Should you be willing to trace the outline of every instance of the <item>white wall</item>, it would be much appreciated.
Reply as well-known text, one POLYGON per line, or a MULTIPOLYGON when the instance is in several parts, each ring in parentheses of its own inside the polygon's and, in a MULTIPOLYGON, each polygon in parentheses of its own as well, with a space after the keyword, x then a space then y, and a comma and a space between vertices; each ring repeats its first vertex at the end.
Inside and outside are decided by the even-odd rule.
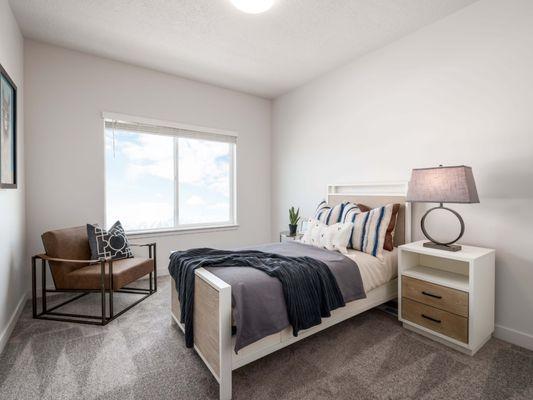
MULTIPOLYGON (((41 234, 47 230, 104 221, 104 139, 101 111, 106 111, 233 131, 239 134, 237 152, 237 199, 239 228, 235 230, 156 237, 159 273, 167 273, 168 255, 171 250, 205 246, 227 247, 264 242, 270 238, 271 208, 270 132, 271 102, 264 99, 86 54, 27 40, 25 44, 25 60, 28 193, 28 243, 30 255, 42 251, 41 234)), ((147 238, 139 238, 139 242, 147 242, 147 238)))
MULTIPOLYGON (((362 181, 408 180, 413 167, 462 164, 472 165, 481 200, 480 205, 451 205, 463 215, 467 228, 463 243, 495 248, 497 252, 496 319, 498 336, 533 348, 533 72, 533 3, 529 0, 484 0, 347 65, 277 99, 273 108, 273 237, 287 225, 287 208, 291 205, 300 206, 309 215, 325 192, 327 183, 350 183, 362 181)), ((419 225, 421 206, 415 206, 415 238, 421 239, 419 225)), ((433 231, 454 231, 456 225, 438 226, 434 222, 433 231)))
POLYGON ((29 268, 26 257, 24 237, 25 233, 24 168, 24 158, 23 93, 24 89, 23 80, 23 39, 9 6, 7 0, 0 0, 0 63, 8 73, 17 86, 17 103, 18 113, 17 117, 18 133, 17 139, 18 175, 18 189, 0 189, 0 353, 8 338, 16 320, 16 315, 23 308, 29 277, 29 268))

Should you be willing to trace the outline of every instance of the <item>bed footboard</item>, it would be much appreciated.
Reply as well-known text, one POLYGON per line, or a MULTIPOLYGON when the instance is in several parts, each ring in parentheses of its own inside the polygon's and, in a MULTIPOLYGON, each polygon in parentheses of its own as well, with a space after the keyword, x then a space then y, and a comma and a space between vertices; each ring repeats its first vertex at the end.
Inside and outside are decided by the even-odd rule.
MULTIPOLYGON (((206 270, 202 268, 196 271, 194 309, 193 319, 194 329, 194 348, 212 373, 219 384, 220 400, 229 400, 232 396, 232 384, 231 379, 232 375, 231 330, 231 286, 206 270)), ((180 327, 184 331, 184 326, 180 323, 180 307, 174 281, 172 281, 171 307, 173 316, 180 327)))
MULTIPOLYGON (((348 303, 345 307, 333 311, 331 317, 323 319, 321 324, 300 332, 299 337, 294 337, 290 327, 280 332, 262 339, 243 349, 238 354, 234 354, 231 332, 231 286, 203 268, 196 270, 194 309, 193 321, 194 325, 194 347, 219 384, 220 400, 230 400, 232 396, 232 371, 265 356, 347 319, 359 314, 387 301, 397 297, 397 278, 369 292, 366 298, 348 303)), ((180 307, 174 281, 172 280, 171 308, 173 317, 183 331, 183 326, 180 322, 180 307)))

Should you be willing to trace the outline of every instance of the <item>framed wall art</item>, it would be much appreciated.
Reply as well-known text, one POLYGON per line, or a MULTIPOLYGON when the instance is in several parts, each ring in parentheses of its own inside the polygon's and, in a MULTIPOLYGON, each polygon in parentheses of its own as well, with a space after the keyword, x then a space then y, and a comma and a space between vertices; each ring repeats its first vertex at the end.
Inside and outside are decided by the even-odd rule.
POLYGON ((17 188, 17 162, 16 158, 17 120, 17 88, 13 81, 2 66, 0 64, 0 189, 4 189, 17 188))

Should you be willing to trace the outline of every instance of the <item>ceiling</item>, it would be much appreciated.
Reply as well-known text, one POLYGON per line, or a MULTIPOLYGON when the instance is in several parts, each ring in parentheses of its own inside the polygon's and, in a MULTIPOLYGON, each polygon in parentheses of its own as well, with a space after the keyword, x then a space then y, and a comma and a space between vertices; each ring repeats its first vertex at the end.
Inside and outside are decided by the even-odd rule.
POLYGON ((197 80, 270 98, 275 97, 301 85, 363 54, 386 44, 452 13, 477 0, 277 0, 272 9, 263 14, 253 15, 243 13, 234 8, 229 0, 10 0, 11 6, 25 37, 31 38, 197 80))

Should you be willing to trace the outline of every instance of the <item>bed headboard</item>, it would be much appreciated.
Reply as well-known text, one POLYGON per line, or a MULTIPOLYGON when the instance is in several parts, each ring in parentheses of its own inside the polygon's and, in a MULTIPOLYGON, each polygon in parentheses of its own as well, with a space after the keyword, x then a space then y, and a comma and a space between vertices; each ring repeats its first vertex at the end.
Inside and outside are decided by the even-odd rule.
POLYGON ((327 201, 331 206, 347 201, 355 203, 360 203, 372 208, 383 206, 392 203, 399 203, 400 205, 394 236, 394 245, 397 246, 411 241, 411 212, 410 203, 406 203, 407 182, 388 182, 386 183, 367 183, 345 184, 332 184, 327 186, 327 201))

